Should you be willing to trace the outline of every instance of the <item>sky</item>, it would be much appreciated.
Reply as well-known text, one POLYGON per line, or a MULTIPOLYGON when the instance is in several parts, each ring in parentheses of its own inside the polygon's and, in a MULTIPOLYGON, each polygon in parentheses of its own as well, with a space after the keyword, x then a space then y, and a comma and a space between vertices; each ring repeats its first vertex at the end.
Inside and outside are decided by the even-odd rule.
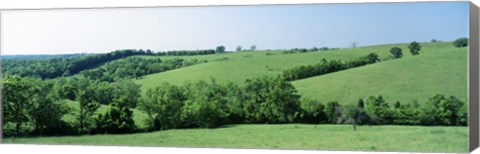
POLYGON ((257 49, 289 49, 294 48, 331 47, 348 48, 354 42, 361 46, 419 41, 429 41, 433 39, 445 41, 451 41, 457 38, 468 36, 468 2, 424 2, 422 3, 387 3, 283 5, 239 6, 182 7, 136 8, 82 9, 68 10, 64 9, 50 10, 18 10, 1 12, 1 51, 3 55, 36 54, 98 53, 104 53, 119 49, 150 49, 154 51, 212 49, 223 44, 229 52, 239 46, 246 48, 256 44, 257 49))

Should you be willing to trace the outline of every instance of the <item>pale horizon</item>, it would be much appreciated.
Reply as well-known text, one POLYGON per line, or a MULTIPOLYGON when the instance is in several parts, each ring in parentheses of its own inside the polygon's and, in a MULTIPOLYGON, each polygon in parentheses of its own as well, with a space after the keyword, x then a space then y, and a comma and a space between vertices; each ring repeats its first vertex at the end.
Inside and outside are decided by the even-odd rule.
POLYGON ((107 53, 115 50, 130 49, 149 49, 155 52, 161 51, 180 50, 213 49, 217 46, 222 45, 229 51, 233 51, 239 45, 246 49, 255 44, 258 50, 324 47, 347 48, 355 41, 360 46, 428 41, 435 39, 446 42, 462 37, 468 37, 468 2, 423 2, 421 3, 405 3, 393 4, 389 3, 357 4, 268 5, 254 6, 227 6, 193 7, 141 8, 96 9, 54 10, 2 11, 1 33, 2 37, 2 55, 48 55, 86 53, 107 53))

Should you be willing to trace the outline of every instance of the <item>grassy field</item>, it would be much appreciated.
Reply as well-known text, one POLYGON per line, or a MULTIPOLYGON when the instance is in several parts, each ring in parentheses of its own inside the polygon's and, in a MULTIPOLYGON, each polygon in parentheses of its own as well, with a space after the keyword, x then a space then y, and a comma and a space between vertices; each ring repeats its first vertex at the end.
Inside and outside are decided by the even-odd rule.
POLYGON ((334 150, 390 151, 404 151, 427 152, 467 152, 468 148, 468 127, 431 127, 409 126, 364 126, 358 127, 357 131, 353 131, 351 125, 314 125, 292 124, 286 124, 284 125, 235 125, 214 129, 194 129, 170 130, 147 133, 132 134, 126 135, 104 135, 82 136, 48 137, 16 138, 5 138, 3 142, 8 143, 76 144, 91 145, 118 145, 141 146, 187 147, 210 147, 233 148, 286 149, 334 150))
MULTIPOLYGON (((341 103, 355 101, 362 97, 380 94, 384 95, 388 101, 398 100, 402 102, 416 100, 422 101, 438 93, 456 96, 464 100, 466 99, 466 57, 466 48, 457 49, 449 42, 444 43, 422 43, 421 55, 414 57, 408 52, 407 44, 381 45, 331 51, 288 54, 283 54, 279 51, 262 51, 194 56, 165 56, 164 59, 179 57, 187 59, 204 59, 210 62, 192 66, 155 74, 147 75, 135 82, 141 85, 143 92, 158 85, 162 82, 166 82, 179 85, 188 81, 209 80, 214 77, 218 83, 232 82, 240 84, 250 78, 279 75, 284 70, 298 66, 318 63, 323 58, 330 60, 338 59, 343 60, 354 59, 372 52, 379 54, 383 62, 363 67, 297 81, 293 83, 301 94, 307 97, 318 99, 322 101, 337 100, 341 103), (389 51, 392 46, 397 46, 403 48, 404 58, 393 61, 388 59, 390 55, 389 51)), ((156 58, 151 56, 140 56, 146 58, 156 58)))
POLYGON ((366 66, 343 71, 335 73, 294 81, 294 85, 302 96, 317 99, 323 102, 332 101, 338 101, 341 103, 355 103, 360 98, 365 98, 372 95, 382 95, 388 101, 392 103, 395 101, 406 102, 411 102, 415 100, 422 102, 427 100, 436 94, 453 95, 465 102, 467 101, 467 48, 459 48, 445 47, 434 52, 422 53, 421 55, 413 57, 405 57, 397 60, 393 60, 366 66))
MULTIPOLYGON (((194 81, 203 80, 210 81, 211 78, 215 78, 219 83, 232 82, 242 84, 246 79, 264 76, 268 76, 279 75, 283 70, 302 65, 317 64, 321 59, 334 60, 348 60, 357 58, 373 52, 378 54, 381 59, 388 59, 390 55, 389 51, 391 47, 396 46, 402 47, 405 51, 407 44, 395 44, 393 45, 384 45, 347 49, 319 52, 300 53, 290 54, 282 54, 281 51, 267 51, 239 52, 224 54, 193 56, 165 56, 164 59, 179 57, 187 59, 196 59, 207 60, 210 62, 160 73, 143 76, 143 79, 134 81, 138 84, 142 85, 143 90, 152 88, 162 82, 168 82, 174 84, 182 84, 187 81, 194 81)), ((449 43, 437 43, 433 44, 422 44, 426 53, 452 45, 449 43)), ((156 58, 151 56, 140 56, 146 58, 156 58)), ((411 55, 405 53, 406 58, 411 55)))

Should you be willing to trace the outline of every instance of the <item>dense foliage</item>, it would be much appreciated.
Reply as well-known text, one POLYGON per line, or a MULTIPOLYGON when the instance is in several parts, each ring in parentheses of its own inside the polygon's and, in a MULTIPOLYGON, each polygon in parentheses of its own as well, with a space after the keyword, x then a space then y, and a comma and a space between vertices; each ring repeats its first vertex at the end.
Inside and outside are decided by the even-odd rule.
POLYGON ((402 49, 398 47, 393 47, 392 49, 391 47, 390 53, 391 53, 393 58, 401 58, 403 56, 402 49))
POLYGON ((137 79, 144 75, 162 72, 175 69, 192 65, 199 63, 205 62, 207 61, 200 61, 196 59, 190 60, 186 60, 178 58, 163 60, 159 58, 153 59, 149 59, 134 57, 130 57, 123 60, 116 61, 107 63, 102 67, 95 69, 82 71, 81 74, 87 78, 93 80, 97 80, 111 82, 134 78, 137 79))
POLYGON ((379 61, 378 55, 374 53, 371 53, 366 56, 362 57, 358 59, 345 62, 342 62, 338 60, 327 61, 326 59, 322 59, 321 62, 314 65, 301 66, 291 69, 283 71, 282 77, 287 80, 290 81, 298 80, 310 77, 331 73, 347 69, 352 68, 363 66, 369 64, 375 63, 375 62, 379 61))
POLYGON ((24 77, 28 76, 37 77, 44 79, 48 79, 63 76, 69 76, 75 74, 79 72, 102 64, 107 62, 126 57, 136 55, 152 55, 153 53, 140 50, 118 50, 113 52, 104 54, 96 54, 82 57, 78 58, 57 58, 45 60, 7 60, 3 61, 2 66, 2 70, 4 75, 19 75, 20 77, 24 77))
POLYGON ((415 41, 413 42, 411 42, 408 47, 411 54, 414 55, 419 55, 419 51, 421 50, 421 47, 419 43, 415 41))
POLYGON ((454 39, 453 45, 456 47, 464 47, 468 46, 468 38, 459 38, 455 40, 454 39))

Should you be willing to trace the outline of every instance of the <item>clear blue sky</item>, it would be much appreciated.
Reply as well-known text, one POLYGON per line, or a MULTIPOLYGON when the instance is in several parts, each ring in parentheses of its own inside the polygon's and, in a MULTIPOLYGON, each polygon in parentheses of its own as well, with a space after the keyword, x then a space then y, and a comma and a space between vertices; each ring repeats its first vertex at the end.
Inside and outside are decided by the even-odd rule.
POLYGON ((322 47, 323 46, 344 48, 350 46, 352 42, 358 42, 359 46, 417 41, 429 41, 433 39, 448 41, 468 36, 468 2, 425 2, 423 3, 390 3, 291 5, 193 7, 159 8, 60 10, 11 11, 2 13, 2 54, 49 54, 86 52, 91 53, 107 52, 118 49, 151 49, 155 51, 162 50, 199 49, 212 49, 219 45, 224 45, 229 50, 233 50, 239 45, 245 48, 256 45, 258 49, 280 49, 322 47))

